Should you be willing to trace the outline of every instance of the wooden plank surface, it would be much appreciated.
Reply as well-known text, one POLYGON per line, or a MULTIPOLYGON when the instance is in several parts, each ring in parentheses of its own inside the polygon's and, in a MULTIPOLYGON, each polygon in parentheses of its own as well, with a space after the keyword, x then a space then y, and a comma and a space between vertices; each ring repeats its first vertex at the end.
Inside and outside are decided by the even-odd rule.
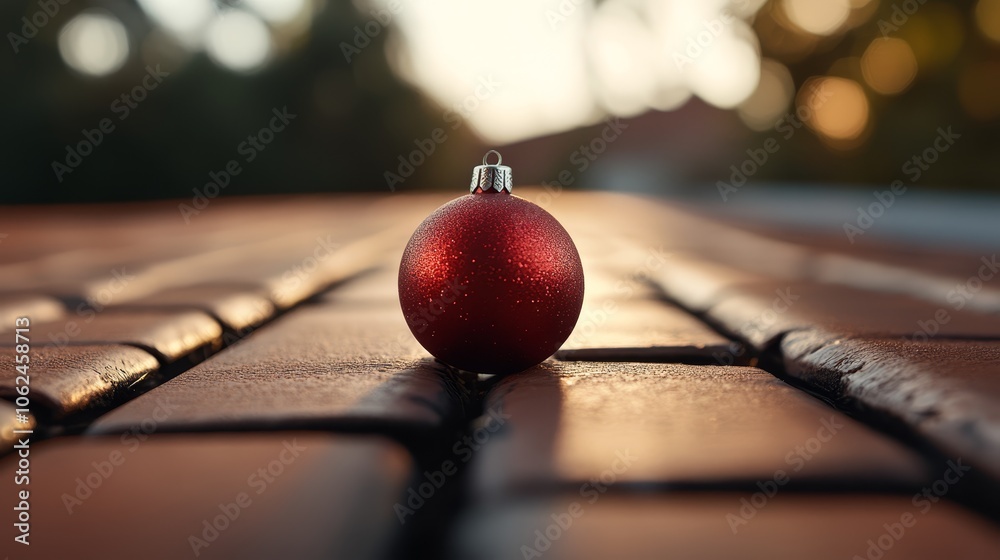
MULTIPOLYGON (((400 447, 381 439, 340 437, 304 433, 161 436, 147 437, 137 431, 124 437, 59 439, 35 445, 31 450, 30 545, 6 544, 5 549, 24 559, 79 558, 115 558, 172 559, 195 557, 212 559, 337 558, 378 559, 390 549, 400 526, 392 508, 413 470, 412 462, 400 447)), ((16 461, 10 456, 0 462, 1 488, 13 499, 16 461)), ((14 543, 15 524, 6 522, 0 532, 5 543, 14 543)))
MULTIPOLYGON (((47 419, 59 420, 67 416, 87 412, 103 412, 129 393, 129 388, 160 368, 159 363, 151 354, 138 348, 119 345, 74 346, 35 347, 29 355, 31 359, 29 364, 31 401, 39 410, 44 409, 47 419)), ((18 395, 17 370, 4 368, 0 372, 0 397, 13 401, 18 395)), ((1 348, 0 358, 5 364, 14 363, 16 352, 10 348, 1 348)))
MULTIPOLYGON (((83 345, 130 344, 142 347, 164 362, 172 362, 203 348, 217 348, 221 341, 222 330, 219 324, 206 314, 198 311, 141 311, 131 312, 106 310, 64 320, 44 323, 31 323, 32 347, 62 347, 83 345)), ((12 348, 16 345, 13 338, 0 341, 0 348, 12 348)))
POLYGON ((614 489, 602 494, 593 484, 571 494, 483 509, 470 514, 455 532, 454 558, 477 560, 532 558, 586 560, 625 558, 632 560, 747 558, 757 560, 838 560, 859 558, 878 559, 936 560, 943 558, 993 559, 1000 548, 1000 533, 995 526, 947 502, 933 502, 921 496, 803 495, 779 493, 768 499, 754 498, 754 494, 722 493, 639 496, 615 495, 614 489))
POLYGON ((446 429, 449 423, 461 419, 468 395, 450 374, 433 365, 405 327, 401 313, 393 308, 342 308, 336 304, 322 303, 303 307, 259 329, 244 340, 99 419, 91 431, 119 433, 150 415, 162 398, 176 404, 176 412, 157 426, 160 431, 223 429, 275 429, 284 426, 400 430, 412 431, 446 429))
POLYGON ((563 363, 547 365, 501 379, 485 397, 488 430, 478 430, 487 441, 475 460, 474 479, 481 494, 496 497, 521 489, 532 491, 546 486, 577 485, 597 476, 624 455, 635 458, 635 464, 618 478, 634 484, 670 487, 753 484, 760 480, 771 480, 781 470, 793 486, 815 484, 896 487, 919 486, 927 471, 922 459, 899 444, 863 426, 756 368, 630 363, 563 363))
POLYGON ((817 390, 833 397, 854 400, 869 408, 902 420, 932 441, 949 456, 963 458, 976 466, 977 470, 990 473, 1000 480, 1000 340, 950 340, 945 338, 910 341, 893 339, 859 338, 830 340, 814 332, 801 332, 786 338, 783 343, 787 373, 817 390))

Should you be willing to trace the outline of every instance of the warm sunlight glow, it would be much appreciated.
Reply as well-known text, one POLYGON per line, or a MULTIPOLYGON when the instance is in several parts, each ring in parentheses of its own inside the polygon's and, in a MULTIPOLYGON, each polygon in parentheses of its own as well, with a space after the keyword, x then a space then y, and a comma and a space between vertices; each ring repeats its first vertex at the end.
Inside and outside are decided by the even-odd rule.
POLYGON ((861 66, 865 81, 877 92, 888 95, 899 93, 907 89, 917 75, 917 61, 912 50, 907 42, 901 39, 891 38, 877 38, 868 46, 861 59, 861 66))
MULTIPOLYGON (((454 0, 425 0, 418 10, 398 9, 389 26, 399 26, 387 42, 387 53, 393 69, 488 141, 504 143, 563 131, 597 122, 609 115, 632 116, 652 109, 674 110, 694 94, 715 107, 732 108, 747 100, 756 89, 760 78, 760 56, 755 34, 748 22, 764 3, 759 0, 732 3, 725 0, 608 0, 598 3, 593 0, 511 0, 501 3, 454 0)), ((376 9, 388 9, 392 4, 387 0, 374 0, 376 9)), ((357 56, 379 56, 364 51, 357 56)))
POLYGON ((846 22, 851 10, 851 6, 849 0, 783 0, 782 7, 791 22, 803 30, 818 35, 831 35, 839 29, 846 22))
POLYGON ((808 80, 799 91, 798 102, 810 116, 806 121, 808 125, 821 135, 832 140, 853 140, 859 138, 866 128, 869 117, 869 105, 863 89, 856 81, 838 77, 824 77, 808 80))

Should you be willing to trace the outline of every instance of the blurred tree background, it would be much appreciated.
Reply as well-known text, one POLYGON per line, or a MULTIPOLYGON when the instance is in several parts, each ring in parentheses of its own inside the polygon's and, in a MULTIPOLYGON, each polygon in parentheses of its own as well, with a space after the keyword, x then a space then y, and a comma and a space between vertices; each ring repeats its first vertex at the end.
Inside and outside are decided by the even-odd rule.
MULTIPOLYGON (((620 116, 627 130, 579 185, 671 191, 711 189, 772 137, 781 147, 753 174, 752 181, 867 185, 907 179, 902 165, 931 145, 939 127, 959 133, 961 148, 940 157, 919 179, 919 187, 996 189, 991 159, 1000 147, 1000 0, 942 2, 913 0, 788 0, 717 2, 712 11, 690 16, 684 34, 671 30, 673 50, 630 41, 624 21, 656 39, 658 17, 676 20, 682 2, 564 0, 491 6, 511 13, 512 26, 530 20, 555 30, 561 19, 579 19, 564 55, 580 60, 583 89, 592 83, 595 92, 577 113, 541 128, 511 126, 553 112, 552 106, 532 106, 531 92, 541 95, 547 84, 501 80, 512 91, 528 92, 522 100, 510 93, 476 101, 497 110, 462 111, 461 96, 447 97, 437 82, 461 70, 440 55, 469 49, 470 56, 493 39, 484 30, 478 40, 438 41, 439 52, 421 47, 443 33, 415 16, 424 4, 392 1, 275 0, 30 0, 0 4, 0 26, 7 39, 0 65, 4 133, 0 138, 0 201, 7 203, 189 198, 236 159, 242 172, 228 179, 223 194, 408 190, 461 187, 487 147, 503 146, 517 166, 517 183, 552 181, 565 169, 581 172, 571 157, 606 129, 609 117, 620 116), (750 49, 749 62, 718 50, 721 65, 705 76, 690 72, 718 45, 720 34, 750 49), (261 133, 251 162, 242 146, 284 108, 295 116, 284 130, 261 133), (641 62, 669 73, 671 89, 649 81, 641 62), (711 79, 727 73, 747 76, 742 85, 711 79), (645 88, 648 98, 628 97, 645 88), (395 183, 389 174, 408 175, 395 183)), ((515 34, 506 38, 542 60, 551 48, 515 34)), ((443 29, 485 25, 456 15, 443 29)), ((469 71, 462 75, 470 94, 484 78, 469 71)), ((427 3, 446 10, 447 1, 427 3)))

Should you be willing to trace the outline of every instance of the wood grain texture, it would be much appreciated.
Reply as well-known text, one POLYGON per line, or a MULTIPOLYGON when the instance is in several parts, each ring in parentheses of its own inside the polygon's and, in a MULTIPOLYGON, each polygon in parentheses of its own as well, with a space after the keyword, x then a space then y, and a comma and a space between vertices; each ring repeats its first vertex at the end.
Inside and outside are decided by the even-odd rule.
MULTIPOLYGON (((153 356, 139 348, 117 345, 97 346, 38 346, 30 352, 31 396, 34 405, 45 409, 47 418, 57 420, 76 413, 102 411, 128 392, 128 388, 159 369, 159 364, 153 356)), ((16 397, 16 370, 4 368, 0 372, 0 397, 12 400, 16 397)), ((2 348, 0 352, 0 359, 5 363, 14 363, 15 353, 12 348, 2 348)))
POLYGON ((767 282, 730 288, 706 314, 725 328, 761 349, 776 341, 781 335, 795 330, 815 329, 842 336, 861 336, 912 337, 923 330, 922 323, 934 322, 936 315, 947 314, 947 322, 938 322, 936 334, 951 337, 1000 337, 1000 321, 994 316, 965 309, 957 310, 901 294, 878 293, 845 286, 820 284, 808 282, 767 282))
MULTIPOLYGON (((138 311, 134 312, 107 310, 99 313, 72 317, 70 319, 31 325, 32 349, 44 347, 87 346, 113 344, 130 344, 145 348, 163 362, 172 362, 192 352, 207 347, 217 347, 221 342, 222 329, 218 323, 205 313, 197 311, 138 311)), ((13 338, 0 341, 0 348, 13 348, 14 342, 13 338)))
POLYGON ((948 456, 964 458, 1000 481, 1000 341, 948 340, 911 341, 887 339, 829 339, 812 332, 801 332, 789 336, 782 342, 788 374, 833 397, 854 400, 874 411, 902 421, 928 439, 948 456))

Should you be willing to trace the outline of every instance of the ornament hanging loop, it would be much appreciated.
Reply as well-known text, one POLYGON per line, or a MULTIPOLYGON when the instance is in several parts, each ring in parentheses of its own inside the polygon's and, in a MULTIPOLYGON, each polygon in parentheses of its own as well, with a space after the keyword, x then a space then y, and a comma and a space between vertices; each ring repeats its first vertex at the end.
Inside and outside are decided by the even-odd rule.
POLYGON ((502 165, 502 156, 497 150, 490 150, 484 155, 483 164, 474 168, 470 188, 470 193, 498 193, 505 192, 510 193, 512 189, 512 172, 510 167, 502 165), (497 161, 494 165, 488 163, 491 154, 495 154, 497 161))
POLYGON ((491 154, 496 154, 497 158, 497 163, 492 165, 498 166, 502 164, 502 157, 500 153, 496 150, 491 149, 483 156, 482 164, 486 166, 491 165, 487 162, 491 154))

